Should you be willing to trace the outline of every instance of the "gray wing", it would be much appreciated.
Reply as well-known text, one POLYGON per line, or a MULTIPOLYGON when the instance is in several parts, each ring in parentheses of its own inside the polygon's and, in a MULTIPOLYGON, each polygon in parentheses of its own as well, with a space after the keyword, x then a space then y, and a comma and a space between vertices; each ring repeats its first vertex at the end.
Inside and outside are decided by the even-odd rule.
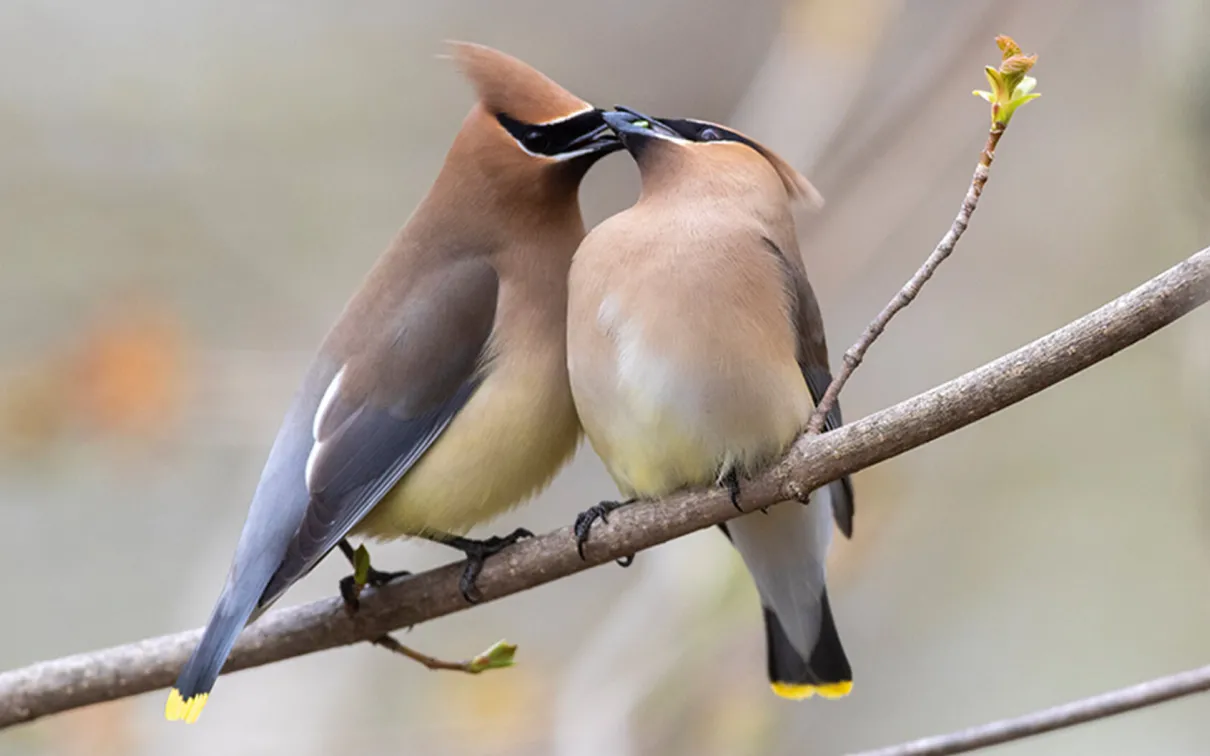
POLYGON ((428 450, 477 389, 488 368, 486 352, 494 321, 498 289, 498 274, 484 261, 465 261, 449 266, 414 288, 417 297, 405 304, 384 334, 363 338, 351 333, 348 337, 362 345, 347 357, 317 402, 313 425, 313 445, 306 464, 305 480, 310 499, 300 524, 260 602, 264 606, 313 568, 399 481, 428 450))
MULTIPOLYGON (((850 476, 846 475, 830 484, 834 514, 837 525, 846 538, 851 538, 855 511, 854 494, 850 476)), ((814 403, 818 404, 831 382, 832 377, 827 369, 816 366, 802 366, 803 374, 814 403)), ((840 427, 843 423, 839 401, 837 401, 825 417, 825 430, 831 430, 840 427)))
MULTIPOLYGON (((806 274, 805 268, 796 250, 789 256, 771 238, 763 237, 765 245, 780 261, 786 277, 787 290, 791 293, 797 336, 797 359, 814 404, 819 403, 832 379, 829 368, 826 340, 821 311, 806 274)), ((829 484, 836 523, 846 538, 851 538, 855 511, 854 495, 850 477, 846 476, 829 484)), ((825 418, 825 430, 834 430, 843 424, 840 402, 837 400, 825 418)))

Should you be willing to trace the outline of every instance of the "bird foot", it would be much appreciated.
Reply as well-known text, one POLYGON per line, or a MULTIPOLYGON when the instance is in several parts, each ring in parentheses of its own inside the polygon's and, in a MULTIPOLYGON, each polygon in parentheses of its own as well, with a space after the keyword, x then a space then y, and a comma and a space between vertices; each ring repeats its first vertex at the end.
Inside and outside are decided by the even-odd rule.
POLYGON ((482 595, 475 584, 483 568, 486 558, 499 552, 523 539, 533 537, 533 533, 526 528, 519 528, 504 537, 496 536, 481 540, 445 535, 438 538, 439 542, 462 551, 466 557, 467 562, 459 584, 460 590, 464 599, 472 605, 481 601, 482 595))
POLYGON ((734 508, 741 512, 745 512, 739 503, 739 499, 741 487, 738 474, 734 468, 733 468, 720 478, 720 484, 724 486, 728 491, 730 496, 730 500, 734 508))
POLYGON ((359 596, 366 586, 380 587, 398 578, 410 576, 411 572, 404 570, 389 572, 378 570, 371 566, 368 552, 363 545, 354 550, 347 540, 343 539, 337 544, 354 569, 354 573, 341 579, 339 585, 340 594, 344 602, 346 611, 351 615, 356 614, 360 607, 359 596))
MULTIPOLYGON (((581 559, 585 559, 584 546, 588 539, 593 524, 598 520, 607 523, 609 514, 636 501, 632 498, 625 501, 603 501, 579 514, 575 520, 573 528, 577 549, 581 559)), ((633 563, 634 554, 615 561, 622 567, 628 567, 633 563)))

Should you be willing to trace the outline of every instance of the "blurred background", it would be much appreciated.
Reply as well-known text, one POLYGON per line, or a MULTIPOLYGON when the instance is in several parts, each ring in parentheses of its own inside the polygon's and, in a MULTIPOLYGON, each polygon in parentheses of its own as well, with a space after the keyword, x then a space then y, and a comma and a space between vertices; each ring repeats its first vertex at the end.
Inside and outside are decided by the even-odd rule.
MULTIPOLYGON (((917 303, 896 320, 844 393, 851 419, 933 386, 1073 319, 1210 243, 1210 60, 1204 54, 1210 7, 1198 0, 915 0, 614 0, 610 3, 368 0, 278 3, 7 0, 0 4, 0 510, 5 536, 0 555, 0 669, 201 625, 216 597, 267 448, 311 352, 379 252, 428 187, 473 96, 449 63, 436 57, 446 37, 485 42, 523 58, 591 101, 725 121, 772 145, 816 182, 829 204, 802 224, 804 254, 827 319, 834 362, 950 226, 985 137, 987 105, 971 96, 1002 32, 1039 55, 1040 100, 1014 121, 969 234, 917 303)), ((367 646, 336 650, 222 679, 200 725, 187 728, 162 720, 163 692, 98 706, 0 732, 3 756, 155 754, 837 754, 1004 717, 1210 662, 1210 313, 1199 313, 1025 404, 859 475, 856 538, 834 548, 830 594, 856 675, 855 693, 840 702, 785 703, 768 692, 758 600, 737 556, 714 530, 641 554, 629 571, 608 567, 416 628, 404 641, 431 654, 464 659, 503 637, 520 644, 518 667, 477 677, 431 672, 367 646)), ((1194 698, 1001 748, 999 754, 1205 754, 1210 742, 1210 698, 1194 698)), ((483 530, 552 529, 615 489, 587 448, 537 503, 483 530)), ((610 158, 589 176, 582 199, 590 225, 633 202, 638 178, 625 157, 610 158)), ((417 569, 451 559, 445 549, 400 543, 372 550, 379 567, 417 569)), ((333 558, 287 595, 287 603, 331 595, 346 566, 333 558)))

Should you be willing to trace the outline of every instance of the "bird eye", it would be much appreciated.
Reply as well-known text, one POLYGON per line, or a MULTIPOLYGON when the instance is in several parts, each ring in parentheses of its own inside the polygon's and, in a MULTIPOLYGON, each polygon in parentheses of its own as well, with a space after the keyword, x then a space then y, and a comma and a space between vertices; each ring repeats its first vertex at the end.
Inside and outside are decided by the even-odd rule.
POLYGON ((712 127, 705 127, 698 135, 699 140, 704 142, 713 141, 717 141, 722 139, 722 134, 716 129, 712 127))
POLYGON ((532 152, 542 152, 549 147, 549 137, 544 131, 535 128, 527 131, 522 138, 522 142, 525 147, 532 152))

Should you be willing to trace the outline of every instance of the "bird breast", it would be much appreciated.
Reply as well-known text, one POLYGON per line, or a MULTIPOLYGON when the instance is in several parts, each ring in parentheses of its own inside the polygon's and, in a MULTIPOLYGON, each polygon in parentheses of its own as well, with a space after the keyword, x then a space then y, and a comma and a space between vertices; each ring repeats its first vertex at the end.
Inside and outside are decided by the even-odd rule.
POLYGON ((572 390, 585 432, 624 493, 641 496, 658 496, 678 488, 709 483, 733 467, 743 472, 762 465, 786 447, 805 423, 811 408, 809 393, 795 359, 795 337, 781 300, 786 296, 775 264, 755 273, 766 278, 753 290, 751 280, 691 271, 630 270, 625 277, 600 276, 588 292, 577 291, 573 277, 573 301, 583 294, 591 301, 573 302, 569 362, 572 390))

